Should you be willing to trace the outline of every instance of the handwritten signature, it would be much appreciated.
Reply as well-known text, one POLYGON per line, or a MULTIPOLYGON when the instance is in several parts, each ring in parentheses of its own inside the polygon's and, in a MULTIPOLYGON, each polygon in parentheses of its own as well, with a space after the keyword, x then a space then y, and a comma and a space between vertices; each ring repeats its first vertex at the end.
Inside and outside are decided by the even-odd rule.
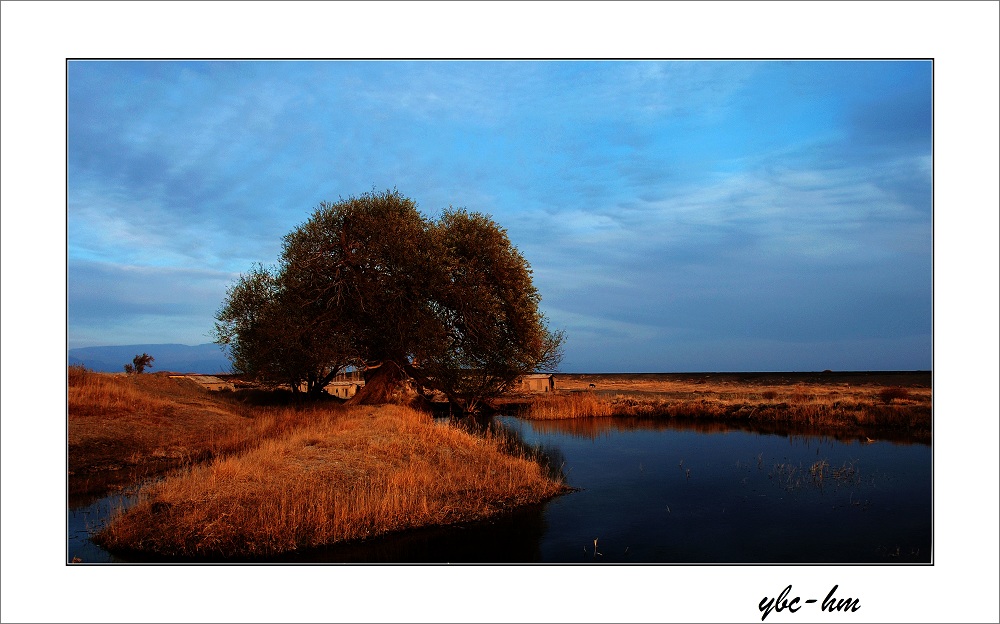
MULTIPOLYGON (((813 598, 807 599, 800 604, 801 597, 789 598, 793 585, 789 585, 775 598, 770 598, 766 596, 759 602, 759 609, 762 613, 761 619, 763 622, 771 612, 780 612, 784 610, 795 613, 805 604, 812 604, 819 601, 813 598)), ((839 599, 835 597, 835 593, 839 586, 835 584, 821 604, 821 610, 825 612, 857 612, 860 608, 860 600, 856 598, 845 598, 839 599)))

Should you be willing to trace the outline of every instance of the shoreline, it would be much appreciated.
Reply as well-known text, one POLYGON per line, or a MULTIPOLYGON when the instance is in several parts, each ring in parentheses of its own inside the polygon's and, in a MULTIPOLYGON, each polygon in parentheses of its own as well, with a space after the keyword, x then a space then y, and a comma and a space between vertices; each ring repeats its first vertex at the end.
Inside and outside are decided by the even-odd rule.
POLYGON ((175 468, 139 489, 137 502, 111 520, 90 540, 114 554, 137 553, 205 560, 258 559, 429 526, 442 526, 484 519, 526 505, 539 503, 569 490, 558 475, 551 475, 518 441, 492 431, 478 435, 456 426, 441 426, 430 414, 399 405, 348 407, 332 401, 281 406, 248 406, 235 393, 206 390, 187 380, 153 375, 113 376, 71 369, 69 379, 67 485, 71 493, 84 494, 80 483, 89 480, 108 488, 129 488, 168 465, 175 468))
MULTIPOLYGON (((251 394, 213 392, 165 375, 120 376, 70 370, 68 484, 71 496, 96 493, 83 482, 105 491, 132 485, 169 467, 162 479, 143 488, 141 500, 122 516, 132 519, 95 539, 116 553, 131 553, 139 558, 215 560, 255 559, 428 528, 477 521, 542 502, 568 490, 560 478, 545 475, 542 466, 513 440, 471 434, 460 426, 443 426, 428 413, 394 405, 353 409, 334 401, 278 406, 241 403, 251 394), (503 466, 505 477, 483 470, 482 465, 503 466), (525 477, 521 485, 493 490, 500 480, 508 484, 525 477), (438 483, 464 471, 464 475, 439 488, 438 483), (325 485, 339 479, 342 485, 334 493, 325 485), (392 499, 394 507, 385 507, 381 501, 392 499)), ((864 443, 874 438, 930 444, 931 434, 930 372, 842 374, 730 373, 558 374, 554 393, 510 395, 498 402, 499 412, 539 422, 560 421, 590 436, 601 427, 632 419, 663 426, 754 429, 852 438, 864 443)))
POLYGON ((613 417, 729 423, 739 426, 810 426, 834 432, 853 431, 862 439, 882 433, 911 437, 920 442, 930 442, 932 427, 932 404, 931 373, 926 371, 908 372, 887 372, 818 373, 624 374, 581 374, 556 376, 556 391, 524 397, 507 405, 521 417, 530 420, 613 417))

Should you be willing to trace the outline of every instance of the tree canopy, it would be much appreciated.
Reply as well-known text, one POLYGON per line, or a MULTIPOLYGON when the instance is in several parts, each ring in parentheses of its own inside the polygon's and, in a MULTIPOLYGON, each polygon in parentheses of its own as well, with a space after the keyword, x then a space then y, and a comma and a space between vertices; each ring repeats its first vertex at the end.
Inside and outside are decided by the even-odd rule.
POLYGON ((336 327, 328 325, 328 320, 296 297, 296 292, 283 286, 282 276, 273 270, 258 264, 241 277, 227 290, 227 298, 218 314, 215 328, 216 342, 228 346, 227 355, 232 362, 234 371, 270 384, 288 384, 296 393, 303 385, 308 393, 319 393, 348 363, 350 358, 343 342, 337 338, 336 327))
POLYGON ((360 402, 380 402, 408 377, 422 392, 440 391, 461 410, 471 411, 509 389, 522 374, 555 368, 560 360, 563 333, 550 331, 545 317, 539 310, 540 296, 533 284, 530 266, 501 228, 487 215, 450 208, 434 221, 421 215, 414 202, 393 190, 319 205, 308 220, 285 235, 279 265, 273 269, 257 266, 231 286, 216 319, 216 341, 228 347, 234 370, 295 388, 306 382, 310 391, 319 392, 335 374, 349 365, 365 371, 366 386, 353 400, 360 402))

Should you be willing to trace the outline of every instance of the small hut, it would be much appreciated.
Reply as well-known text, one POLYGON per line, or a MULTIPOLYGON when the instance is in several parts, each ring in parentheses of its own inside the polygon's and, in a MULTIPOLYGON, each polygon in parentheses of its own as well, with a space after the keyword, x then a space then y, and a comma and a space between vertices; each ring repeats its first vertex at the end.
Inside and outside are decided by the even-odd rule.
POLYGON ((544 393, 554 391, 554 376, 551 374, 537 373, 522 376, 519 381, 519 388, 522 392, 535 393, 544 393))
MULTIPOLYGON (((330 382, 324 387, 324 391, 329 395, 343 399, 348 399, 354 396, 365 383, 362 381, 336 380, 330 382)), ((308 383, 302 381, 298 387, 298 391, 304 393, 308 391, 308 383)))
POLYGON ((362 381, 333 381, 327 385, 325 389, 331 395, 343 399, 348 399, 354 396, 360 388, 364 385, 362 381))

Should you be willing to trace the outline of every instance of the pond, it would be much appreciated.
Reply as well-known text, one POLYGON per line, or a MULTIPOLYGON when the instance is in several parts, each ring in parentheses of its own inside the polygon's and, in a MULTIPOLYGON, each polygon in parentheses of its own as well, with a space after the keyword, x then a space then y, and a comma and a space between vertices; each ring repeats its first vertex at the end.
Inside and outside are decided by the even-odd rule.
MULTIPOLYGON (((573 492, 488 522, 425 530, 269 560, 276 563, 544 563, 567 564, 853 564, 857 563, 926 564, 932 563, 932 462, 930 445, 897 440, 839 439, 815 432, 755 431, 720 425, 626 419, 582 419, 559 421, 529 421, 506 416, 497 420, 529 445, 541 447, 562 471, 573 492)), ((120 562, 88 541, 82 532, 99 522, 118 501, 111 497, 70 512, 70 559, 76 555, 86 562, 120 562)))
POLYGON ((626 563, 814 563, 930 562, 932 535, 931 450, 929 445, 859 440, 841 441, 828 436, 800 433, 765 433, 727 428, 717 424, 703 425, 612 419, 584 421, 508 422, 527 442, 557 447, 564 457, 567 482, 583 490, 551 501, 544 511, 548 530, 540 547, 541 561, 564 562, 591 560, 626 563))
POLYGON ((117 493, 100 498, 88 497, 71 497, 67 520, 68 542, 68 561, 72 562, 75 560, 86 563, 113 563, 126 561, 109 553, 89 540, 89 536, 100 527, 117 508, 126 508, 136 500, 135 494, 117 493))

